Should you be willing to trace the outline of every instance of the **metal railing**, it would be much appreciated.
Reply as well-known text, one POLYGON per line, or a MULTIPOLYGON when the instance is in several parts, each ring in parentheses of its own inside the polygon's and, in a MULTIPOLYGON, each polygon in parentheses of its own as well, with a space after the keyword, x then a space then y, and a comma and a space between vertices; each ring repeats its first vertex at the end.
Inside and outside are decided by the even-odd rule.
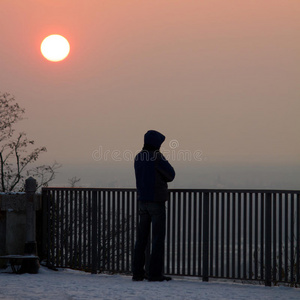
MULTIPOLYGON (((262 281, 267 285, 283 282, 293 285, 300 285, 300 191, 242 190, 208 190, 170 189, 170 198, 167 204, 167 224, 165 260, 165 273, 170 275, 193 276, 201 277, 205 282, 210 278, 219 278, 262 281)), ((95 273, 103 271, 131 273, 131 258, 135 240, 137 215, 136 189, 47 188, 43 188, 45 253, 47 253, 47 266, 52 267, 67 267, 89 271, 95 273)))

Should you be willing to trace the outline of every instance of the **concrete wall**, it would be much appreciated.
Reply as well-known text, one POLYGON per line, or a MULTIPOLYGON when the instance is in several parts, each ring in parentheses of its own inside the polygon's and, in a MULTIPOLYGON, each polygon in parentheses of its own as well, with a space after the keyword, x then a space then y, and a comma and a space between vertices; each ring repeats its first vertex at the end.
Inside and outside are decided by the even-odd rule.
POLYGON ((6 251, 6 212, 0 210, 0 255, 4 255, 6 251))

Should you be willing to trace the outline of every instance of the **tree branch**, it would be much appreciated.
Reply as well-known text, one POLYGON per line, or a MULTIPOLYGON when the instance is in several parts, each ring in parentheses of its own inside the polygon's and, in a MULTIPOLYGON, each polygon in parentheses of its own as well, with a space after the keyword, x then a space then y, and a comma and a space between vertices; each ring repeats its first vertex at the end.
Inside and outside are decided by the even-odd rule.
MULTIPOLYGON (((24 178, 28 173, 33 172, 34 169, 29 170, 29 165, 37 160, 40 154, 48 150, 44 147, 36 148, 32 150, 28 150, 28 146, 33 145, 34 141, 27 138, 24 132, 19 133, 16 139, 12 139, 15 131, 13 125, 18 121, 23 119, 24 109, 19 106, 14 97, 7 93, 0 93, 0 171, 1 178, 0 181, 0 191, 5 191, 22 190, 24 178)), ((48 166, 44 165, 36 168, 35 171, 36 176, 40 176, 41 181, 40 186, 47 184, 55 178, 55 171, 60 165, 56 163, 52 166, 48 166)))
POLYGON ((4 162, 2 154, 2 152, 0 152, 0 156, 1 170, 1 182, 2 190, 4 193, 6 189, 5 189, 4 174, 4 162))

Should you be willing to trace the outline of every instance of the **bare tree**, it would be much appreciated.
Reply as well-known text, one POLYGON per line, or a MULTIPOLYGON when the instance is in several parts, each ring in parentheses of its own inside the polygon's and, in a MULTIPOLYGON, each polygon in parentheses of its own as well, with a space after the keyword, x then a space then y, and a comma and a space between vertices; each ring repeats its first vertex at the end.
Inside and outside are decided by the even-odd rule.
POLYGON ((22 191, 24 186, 24 181, 26 176, 34 176, 37 181, 39 187, 46 185, 52 180, 53 180, 57 169, 61 166, 55 162, 52 166, 44 165, 33 168, 28 167, 38 160, 40 154, 47 151, 46 147, 41 147, 33 148, 34 141, 27 138, 26 133, 22 132, 15 135, 14 124, 23 119, 23 117, 25 110, 16 103, 14 97, 7 93, 0 93, 0 177, 0 191, 4 192, 17 191, 22 191))
POLYGON ((57 172, 56 170, 60 168, 62 165, 55 161, 52 165, 41 165, 31 169, 26 172, 27 174, 28 175, 26 177, 30 176, 34 177, 37 181, 38 183, 37 190, 41 188, 42 187, 47 187, 49 183, 50 182, 54 179, 57 172))
POLYGON ((14 97, 7 93, 3 93, 2 95, 0 91, 0 144, 3 140, 8 140, 13 134, 15 130, 13 129, 13 125, 18 121, 23 119, 23 115, 25 111, 25 110, 19 107, 18 103, 15 103, 15 101, 14 97))
POLYGON ((73 187, 71 188, 75 187, 78 182, 81 181, 81 178, 78 178, 75 176, 70 179, 68 179, 68 181, 70 185, 70 187, 73 187))

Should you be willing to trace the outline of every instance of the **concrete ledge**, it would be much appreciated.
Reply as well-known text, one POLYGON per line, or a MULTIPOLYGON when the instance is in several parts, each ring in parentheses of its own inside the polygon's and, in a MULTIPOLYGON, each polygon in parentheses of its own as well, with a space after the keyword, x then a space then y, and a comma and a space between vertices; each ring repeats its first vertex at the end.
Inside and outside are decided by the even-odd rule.
POLYGON ((5 256, 0 256, 0 260, 8 260, 10 264, 12 271, 19 274, 22 273, 30 273, 34 274, 38 273, 39 265, 39 258, 38 256, 30 255, 3 255, 5 256))

